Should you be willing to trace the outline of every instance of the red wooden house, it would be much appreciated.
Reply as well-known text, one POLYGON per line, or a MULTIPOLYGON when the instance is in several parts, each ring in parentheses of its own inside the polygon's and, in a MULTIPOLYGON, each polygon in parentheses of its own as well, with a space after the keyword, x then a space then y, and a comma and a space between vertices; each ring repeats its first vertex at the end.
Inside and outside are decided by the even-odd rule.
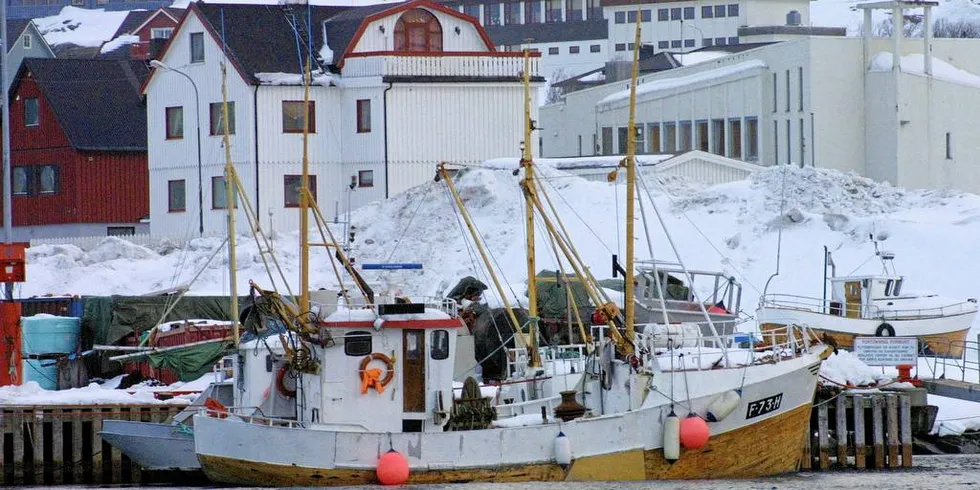
MULTIPOLYGON (((127 57, 134 59, 155 59, 169 38, 185 11, 185 9, 169 8, 160 8, 154 11, 131 11, 113 36, 113 40, 121 36, 138 36, 138 42, 125 44, 107 56, 116 58, 127 57)), ((103 52, 101 56, 105 56, 108 54, 103 52)))
POLYGON ((122 235, 146 231, 148 210, 148 175, 146 141, 146 110, 138 90, 149 70, 143 61, 83 59, 26 59, 17 74, 10 91, 10 101, 13 228, 16 240, 50 237, 122 235))

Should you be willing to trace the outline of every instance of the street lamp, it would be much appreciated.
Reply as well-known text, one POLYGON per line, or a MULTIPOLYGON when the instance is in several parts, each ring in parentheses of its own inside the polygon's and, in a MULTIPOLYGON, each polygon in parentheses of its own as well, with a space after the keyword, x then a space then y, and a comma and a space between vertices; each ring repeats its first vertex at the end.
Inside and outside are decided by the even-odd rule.
POLYGON ((203 207, 203 175, 201 155, 201 142, 200 133, 201 129, 200 120, 200 109, 198 89, 193 79, 185 73, 169 66, 158 60, 151 60, 149 64, 155 68, 177 73, 185 77, 191 84, 194 89, 195 99, 195 110, 197 127, 196 132, 197 155, 198 165, 198 176, 199 190, 198 194, 199 226, 199 233, 203 236, 204 230, 203 207))
MULTIPOLYGON (((681 28, 681 42, 683 43, 685 39, 684 36, 684 20, 682 19, 680 20, 681 28)), ((703 40, 705 37, 704 33, 697 27, 692 25, 687 27, 692 28, 699 32, 701 36, 703 40)))

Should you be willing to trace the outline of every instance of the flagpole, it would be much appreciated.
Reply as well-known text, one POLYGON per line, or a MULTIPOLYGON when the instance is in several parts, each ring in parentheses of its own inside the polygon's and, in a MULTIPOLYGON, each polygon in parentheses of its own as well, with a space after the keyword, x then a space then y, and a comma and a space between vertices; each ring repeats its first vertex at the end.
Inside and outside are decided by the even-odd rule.
MULTIPOLYGON (((12 243, 12 211, 10 147, 9 95, 7 47, 7 0, 1 0, 0 5, 0 43, 0 80, 3 95, 2 105, 2 150, 3 219, 4 235, 4 243, 8 244, 12 243)), ((13 283, 4 283, 4 295, 7 300, 13 300, 13 283)))

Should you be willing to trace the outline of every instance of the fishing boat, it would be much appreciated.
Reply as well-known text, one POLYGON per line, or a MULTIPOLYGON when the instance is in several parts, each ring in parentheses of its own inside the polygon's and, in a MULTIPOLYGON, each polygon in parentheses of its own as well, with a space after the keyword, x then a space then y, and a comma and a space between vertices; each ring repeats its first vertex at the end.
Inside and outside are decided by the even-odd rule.
POLYGON ((887 236, 872 237, 876 256, 881 260, 882 272, 877 274, 837 276, 831 253, 825 249, 824 285, 830 284, 830 299, 826 299, 826 285, 823 298, 778 294, 770 294, 763 297, 756 315, 763 333, 792 324, 804 324, 810 326, 815 333, 840 348, 852 349, 855 337, 917 337, 921 354, 955 358, 963 357, 966 337, 977 315, 977 299, 957 300, 930 293, 916 293, 908 290, 905 276, 897 274, 894 264, 895 253, 879 250, 879 241, 887 236), (827 276, 828 265, 832 273, 827 276))
MULTIPOLYGON (((627 246, 624 314, 607 316, 604 324, 591 327, 589 359, 581 384, 562 393, 563 403, 551 410, 500 419, 468 378, 459 401, 454 395, 453 375, 458 335, 465 327, 454 301, 444 299, 386 302, 380 297, 360 308, 339 308, 329 315, 308 316, 288 325, 298 342, 294 360, 305 364, 296 386, 310 403, 297 406, 297 419, 239 415, 229 410, 209 409, 194 416, 196 453, 206 475, 215 482, 259 486, 326 486, 483 481, 538 481, 756 477, 797 470, 800 463, 819 366, 829 351, 803 327, 787 326, 781 344, 743 351, 706 347, 675 332, 651 327, 639 333, 634 325, 632 227, 636 151, 630 151, 624 163, 627 174, 627 246)), ((516 337, 527 350, 529 368, 541 367, 533 292, 527 323, 512 322, 516 337)), ((525 144, 523 186, 534 182, 533 165, 525 144)), ((541 211, 543 206, 533 187, 524 187, 529 206, 541 211)), ((528 274, 533 279, 533 237, 529 235, 528 274)), ((631 111, 635 110, 636 59, 635 51, 631 111)), ((529 97, 525 95, 525 121, 529 118, 529 97)), ((528 230, 534 230, 534 220, 528 217, 528 230)), ((303 180, 301 194, 309 193, 303 180)))

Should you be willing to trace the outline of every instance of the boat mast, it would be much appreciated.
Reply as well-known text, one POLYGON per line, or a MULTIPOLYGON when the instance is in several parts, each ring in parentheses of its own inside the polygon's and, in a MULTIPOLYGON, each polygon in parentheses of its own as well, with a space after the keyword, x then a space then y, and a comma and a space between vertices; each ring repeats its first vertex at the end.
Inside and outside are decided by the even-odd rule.
POLYGON ((309 285, 309 241, 308 232, 309 225, 308 221, 309 195, 309 170, 308 149, 309 127, 310 65, 309 55, 308 53, 303 76, 304 93, 303 114, 303 139, 302 170, 299 195, 300 213, 299 227, 300 241, 300 289, 299 308, 302 315, 310 311, 309 285))
POLYGON ((225 181, 226 205, 228 216, 228 243, 231 311, 233 325, 232 332, 234 344, 237 348, 239 341, 239 329, 238 316, 239 310, 237 288, 236 234, 235 223, 236 189, 234 183, 235 179, 234 175, 235 171, 231 157, 229 132, 230 128, 226 81, 227 61, 223 61, 221 65, 222 81, 222 100, 223 144, 225 152, 225 181))
MULTIPOLYGON (((538 316, 536 282, 534 216, 534 174, 531 147, 531 136, 533 128, 533 122, 531 117, 530 74, 530 50, 525 47, 523 51, 524 57, 524 67, 522 76, 524 89, 524 134, 520 164, 524 169, 524 177, 521 185, 525 198, 525 208, 527 255, 529 330, 529 358, 531 367, 541 367, 537 338, 538 324, 538 316)), ((519 331, 522 326, 518 325, 519 331)))
POLYGON ((634 45, 630 93, 627 145, 627 153, 625 161, 626 171, 626 197, 627 201, 626 218, 626 259, 624 281, 624 319, 627 341, 625 347, 628 352, 632 354, 635 328, 634 277, 635 254, 634 247, 634 211, 636 172, 635 158, 636 148, 636 126, 635 122, 636 104, 636 90, 638 75, 638 66, 641 37, 641 16, 638 8, 636 15, 635 43, 634 45))

